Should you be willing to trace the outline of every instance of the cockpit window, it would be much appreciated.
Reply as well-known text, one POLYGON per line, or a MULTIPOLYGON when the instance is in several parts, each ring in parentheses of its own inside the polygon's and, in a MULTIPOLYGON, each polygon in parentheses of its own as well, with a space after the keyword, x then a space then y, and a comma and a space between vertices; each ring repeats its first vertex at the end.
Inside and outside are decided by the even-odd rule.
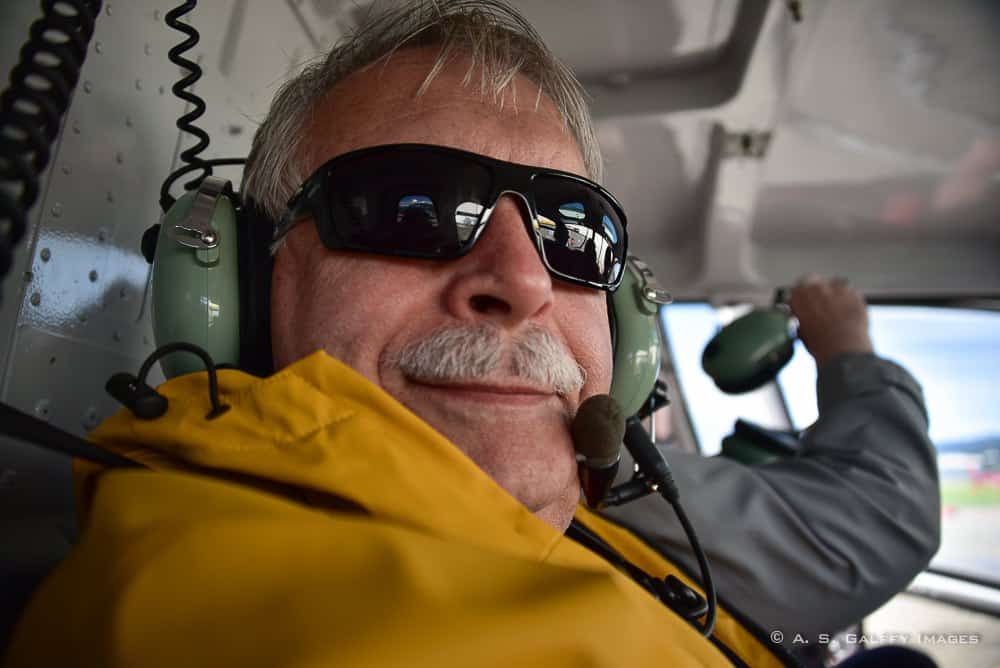
MULTIPOLYGON (((929 434, 937 449, 942 499, 942 546, 931 565, 1000 584, 1000 376, 1000 312, 969 309, 875 305, 869 308, 872 340, 879 355, 901 363, 922 385, 929 417, 929 434)), ((791 363, 779 374, 778 383, 787 402, 793 425, 800 430, 815 421, 817 414, 814 390, 815 369, 800 343, 791 363)))
MULTIPOLYGON (((906 367, 922 386, 929 415, 929 435, 937 450, 942 502, 941 546, 926 572, 919 574, 910 587, 864 620, 864 630, 875 638, 905 631, 914 636, 925 631, 932 640, 941 637, 941 632, 960 627, 975 644, 996 633, 996 618, 960 609, 956 605, 974 610, 996 610, 1000 600, 1000 373, 1000 312, 975 309, 873 305, 868 310, 875 352, 906 367)), ((682 407, 702 455, 719 454, 722 439, 732 431, 736 418, 748 419, 764 427, 803 430, 817 419, 815 365, 799 341, 794 356, 775 381, 747 394, 729 395, 719 391, 701 367, 701 352, 720 327, 746 312, 749 306, 716 308, 706 303, 677 303, 661 309, 661 321, 668 340, 671 359, 670 370, 680 391, 672 406, 682 407)), ((919 649, 933 654, 939 647, 924 644, 919 649)), ((957 648, 944 647, 939 658, 952 656, 945 651, 957 648)))

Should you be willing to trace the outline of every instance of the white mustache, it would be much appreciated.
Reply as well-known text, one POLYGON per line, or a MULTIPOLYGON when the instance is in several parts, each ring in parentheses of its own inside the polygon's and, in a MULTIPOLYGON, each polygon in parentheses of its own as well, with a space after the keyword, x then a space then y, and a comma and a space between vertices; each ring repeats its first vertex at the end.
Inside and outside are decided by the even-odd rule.
POLYGON ((395 357, 394 362, 405 376, 421 381, 457 381, 487 379, 499 375, 506 379, 521 379, 534 386, 549 388, 558 395, 566 395, 580 391, 586 379, 585 371, 554 336, 539 326, 532 326, 515 339, 506 344, 501 328, 491 323, 480 323, 475 325, 448 327, 403 347, 395 357), (507 364, 502 373, 498 374, 506 357, 507 364))

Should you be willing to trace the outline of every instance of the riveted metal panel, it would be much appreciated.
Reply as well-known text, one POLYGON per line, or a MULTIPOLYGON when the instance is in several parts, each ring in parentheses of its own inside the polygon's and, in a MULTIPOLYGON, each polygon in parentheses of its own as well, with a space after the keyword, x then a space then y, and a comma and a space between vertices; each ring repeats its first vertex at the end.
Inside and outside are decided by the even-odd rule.
MULTIPOLYGON (((36 225, 18 252, 21 282, 14 273, 6 282, 0 332, 4 361, 0 399, 80 435, 117 407, 102 389, 108 377, 116 371, 135 371, 153 349, 148 306, 149 267, 139 252, 142 233, 159 219, 159 189, 166 176, 179 165, 178 153, 195 142, 176 128, 176 118, 188 108, 170 89, 183 73, 166 55, 185 36, 164 24, 165 14, 178 3, 160 0, 124 1, 106 0, 85 63, 33 215, 36 225)), ((205 99, 208 111, 197 123, 213 138, 203 157, 243 157, 276 89, 287 73, 334 40, 347 24, 348 4, 263 0, 229 0, 225 2, 203 2, 186 18, 201 34, 201 41, 185 55, 205 70, 193 90, 205 99)), ((1 69, 10 71, 30 24, 40 13, 37 2, 20 2, 3 10, 1 69)), ((219 171, 238 184, 241 172, 238 167, 219 171)), ((174 196, 183 190, 175 183, 174 196)))

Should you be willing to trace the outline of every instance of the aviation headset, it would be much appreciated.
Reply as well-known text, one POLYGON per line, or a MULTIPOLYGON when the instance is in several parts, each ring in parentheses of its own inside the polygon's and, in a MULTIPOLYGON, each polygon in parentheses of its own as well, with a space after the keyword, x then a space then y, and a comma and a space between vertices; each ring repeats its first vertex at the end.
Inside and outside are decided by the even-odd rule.
MULTIPOLYGON (((152 264, 152 314, 155 340, 158 346, 177 341, 190 342, 205 349, 217 364, 230 364, 260 376, 269 374, 272 370, 269 318, 271 266, 270 246, 274 223, 251 199, 243 200, 234 192, 229 181, 207 175, 197 189, 182 196, 169 209, 158 226, 151 228, 143 238, 143 253, 152 264)), ((627 416, 638 412, 653 391, 660 367, 661 349, 657 319, 658 305, 670 302, 670 295, 661 289, 647 265, 633 255, 628 257, 623 281, 617 291, 609 295, 609 310, 614 348, 613 380, 610 393, 621 405, 627 416)), ((173 355, 161 360, 161 366, 167 378, 204 369, 198 359, 185 355, 173 355)))

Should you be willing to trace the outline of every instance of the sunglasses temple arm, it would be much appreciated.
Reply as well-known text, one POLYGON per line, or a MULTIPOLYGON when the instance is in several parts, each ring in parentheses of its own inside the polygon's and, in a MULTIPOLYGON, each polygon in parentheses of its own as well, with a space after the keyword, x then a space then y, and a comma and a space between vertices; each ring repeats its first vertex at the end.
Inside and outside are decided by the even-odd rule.
POLYGON ((307 216, 299 213, 296 209, 289 208, 281 218, 275 227, 271 242, 269 246, 270 253, 273 254, 282 244, 285 237, 295 225, 304 220, 307 216))

